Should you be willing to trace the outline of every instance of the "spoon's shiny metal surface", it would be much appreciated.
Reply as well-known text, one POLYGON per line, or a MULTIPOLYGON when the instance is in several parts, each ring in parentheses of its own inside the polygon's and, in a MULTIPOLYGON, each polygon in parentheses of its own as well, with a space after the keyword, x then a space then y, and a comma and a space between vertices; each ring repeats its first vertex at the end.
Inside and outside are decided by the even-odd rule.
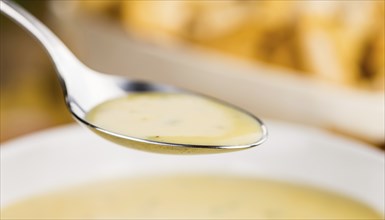
POLYGON ((104 138, 128 147, 149 151, 164 153, 172 153, 176 154, 183 153, 213 153, 240 150, 253 147, 259 145, 265 141, 267 136, 267 131, 265 126, 258 118, 254 117, 261 127, 262 135, 260 139, 254 143, 245 145, 229 146, 215 146, 179 144, 167 143, 125 136, 106 130, 91 123, 85 119, 86 114, 94 107, 99 104, 111 99, 135 92, 187 92, 170 86, 168 86, 139 81, 132 81, 125 78, 103 74, 95 71, 89 68, 79 61, 57 36, 51 32, 48 28, 33 16, 18 5, 7 0, 0 0, 1 12, 29 31, 44 46, 55 65, 62 88, 67 106, 74 117, 80 122, 104 138))

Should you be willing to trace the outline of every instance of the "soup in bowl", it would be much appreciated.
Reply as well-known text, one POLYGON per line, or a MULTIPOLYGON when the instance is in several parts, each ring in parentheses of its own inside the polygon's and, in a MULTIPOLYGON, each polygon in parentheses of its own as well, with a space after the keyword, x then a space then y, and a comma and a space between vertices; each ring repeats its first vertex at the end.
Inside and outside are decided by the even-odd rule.
POLYGON ((1 219, 67 219, 71 218, 86 219, 268 219, 384 219, 384 156, 383 152, 360 143, 345 139, 317 129, 272 121, 268 121, 270 138, 265 145, 244 151, 212 155, 168 155, 143 152, 124 148, 99 138, 74 125, 45 131, 4 144, 1 149, 1 219))

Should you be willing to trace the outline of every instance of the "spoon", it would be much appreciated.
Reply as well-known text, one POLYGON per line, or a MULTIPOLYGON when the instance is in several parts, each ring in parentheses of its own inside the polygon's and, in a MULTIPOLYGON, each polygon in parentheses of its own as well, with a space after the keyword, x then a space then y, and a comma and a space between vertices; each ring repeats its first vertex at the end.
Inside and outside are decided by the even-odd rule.
POLYGON ((233 145, 201 145, 177 143, 170 143, 139 138, 124 135, 108 130, 89 121, 86 117, 87 113, 94 107, 109 100, 126 95, 134 93, 150 92, 165 93, 169 92, 180 93, 188 93, 187 91, 170 86, 140 81, 135 81, 120 77, 100 73, 93 70, 81 63, 56 35, 51 32, 48 28, 32 15, 16 4, 7 0, 0 0, 1 12, 6 15, 28 31, 40 42, 47 51, 55 66, 68 109, 76 120, 99 135, 106 139, 124 146, 147 151, 176 154, 183 153, 187 154, 210 153, 215 153, 233 151, 245 149, 257 146, 264 142, 267 136, 267 131, 265 126, 259 119, 244 111, 228 104, 224 103, 222 104, 229 106, 253 117, 256 123, 258 123, 262 134, 259 139, 254 142, 249 144, 233 145))

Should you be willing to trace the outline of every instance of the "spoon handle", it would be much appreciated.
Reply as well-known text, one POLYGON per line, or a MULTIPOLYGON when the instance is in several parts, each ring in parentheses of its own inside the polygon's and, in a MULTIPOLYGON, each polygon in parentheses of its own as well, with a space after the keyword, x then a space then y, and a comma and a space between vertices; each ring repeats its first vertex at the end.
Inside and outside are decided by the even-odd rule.
POLYGON ((63 74, 67 73, 69 71, 60 71, 69 68, 68 64, 72 64, 72 68, 78 68, 81 66, 85 67, 73 54, 56 35, 51 32, 47 27, 36 18, 28 12, 18 5, 13 2, 6 0, 0 0, 0 8, 2 13, 6 15, 11 19, 24 28, 36 38, 44 47, 53 61, 56 67, 59 71, 57 71, 59 75, 63 78, 63 74))

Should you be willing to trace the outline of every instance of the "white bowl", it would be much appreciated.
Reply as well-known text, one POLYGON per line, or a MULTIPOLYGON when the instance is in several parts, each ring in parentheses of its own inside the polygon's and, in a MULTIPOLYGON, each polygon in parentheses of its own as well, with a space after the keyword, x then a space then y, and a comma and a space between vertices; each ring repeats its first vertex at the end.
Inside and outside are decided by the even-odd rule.
POLYGON ((261 177, 311 185, 331 191, 335 191, 364 203, 384 214, 385 196, 384 190, 385 168, 384 153, 369 146, 341 138, 324 131, 296 125, 267 121, 270 132, 270 136, 267 143, 253 149, 231 153, 208 155, 183 156, 156 154, 133 150, 110 143, 96 136, 87 130, 74 125, 52 129, 24 137, 4 144, 1 148, 1 207, 36 194, 57 190, 82 183, 117 177, 158 175, 174 173, 203 173, 228 174, 261 177))

